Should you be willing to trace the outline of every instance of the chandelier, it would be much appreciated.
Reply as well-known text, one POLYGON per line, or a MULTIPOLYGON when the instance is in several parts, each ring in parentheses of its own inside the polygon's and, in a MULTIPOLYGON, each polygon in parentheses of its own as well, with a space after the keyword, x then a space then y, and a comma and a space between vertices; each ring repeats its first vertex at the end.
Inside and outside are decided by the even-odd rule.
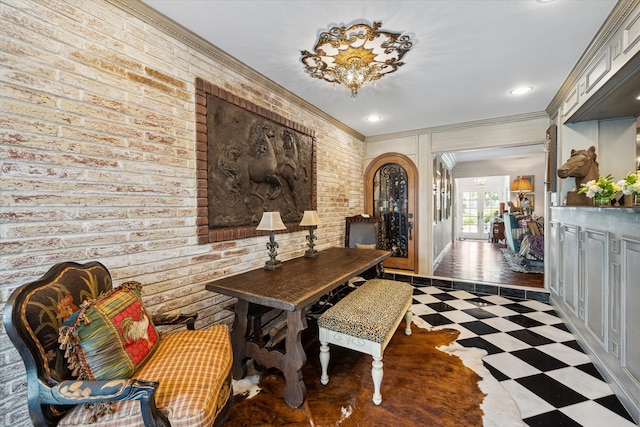
POLYGON ((401 60, 406 53, 411 49, 413 43, 409 36, 380 30, 381 22, 374 22, 372 26, 361 23, 346 27, 333 27, 320 34, 312 52, 308 51, 301 51, 302 56, 301 60, 305 66, 305 70, 311 77, 325 80, 331 83, 338 83, 350 90, 352 98, 356 98, 360 89, 365 85, 376 81, 385 75, 395 71, 404 64, 401 60))

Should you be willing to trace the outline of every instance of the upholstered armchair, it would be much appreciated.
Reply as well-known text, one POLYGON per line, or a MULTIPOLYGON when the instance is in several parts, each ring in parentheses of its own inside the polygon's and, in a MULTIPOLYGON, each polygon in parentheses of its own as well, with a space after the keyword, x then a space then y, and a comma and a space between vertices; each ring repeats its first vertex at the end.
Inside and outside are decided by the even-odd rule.
POLYGON ((505 237, 505 241, 508 248, 511 252, 515 253, 519 253, 520 247, 520 238, 524 231, 520 226, 518 222, 518 217, 514 214, 510 214, 505 212, 503 217, 505 230, 504 229, 505 237))
POLYGON ((231 403, 231 375, 232 353, 228 326, 218 325, 196 331, 194 325, 197 315, 148 315, 140 297, 140 284, 132 281, 113 289, 111 275, 105 266, 97 262, 82 264, 66 262, 54 266, 39 279, 15 289, 5 306, 3 320, 8 335, 20 354, 26 367, 28 403, 31 420, 35 426, 64 426, 77 425, 112 426, 208 426, 221 424, 227 416, 231 403), (187 328, 164 334, 155 328, 161 324, 180 324, 187 328))

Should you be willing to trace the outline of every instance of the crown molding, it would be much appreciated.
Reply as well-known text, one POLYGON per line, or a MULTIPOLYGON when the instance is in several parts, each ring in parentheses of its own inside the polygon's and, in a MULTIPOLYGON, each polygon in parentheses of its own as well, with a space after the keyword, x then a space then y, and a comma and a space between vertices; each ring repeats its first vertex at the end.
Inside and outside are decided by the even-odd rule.
MULTIPOLYGON (((130 15, 158 29, 173 38, 244 77, 253 83, 262 87, 276 95, 281 97, 295 105, 316 115, 329 122, 337 128, 362 142, 366 137, 330 115, 271 80, 198 35, 179 24, 140 0, 104 0, 108 3, 130 15)), ((205 78, 208 76, 199 76, 205 78)))
POLYGON ((575 65, 546 109, 547 112, 550 116, 555 117, 563 102, 576 87, 580 79, 585 73, 592 62, 596 57, 611 40, 615 34, 621 27, 625 20, 630 17, 635 8, 640 4, 640 0, 619 0, 585 51, 575 65))
POLYGON ((365 138, 365 143, 413 136, 427 134, 445 132, 479 127, 496 125, 513 123, 538 119, 549 119, 549 115, 544 111, 506 116, 458 123, 431 127, 394 133, 376 135, 365 138))

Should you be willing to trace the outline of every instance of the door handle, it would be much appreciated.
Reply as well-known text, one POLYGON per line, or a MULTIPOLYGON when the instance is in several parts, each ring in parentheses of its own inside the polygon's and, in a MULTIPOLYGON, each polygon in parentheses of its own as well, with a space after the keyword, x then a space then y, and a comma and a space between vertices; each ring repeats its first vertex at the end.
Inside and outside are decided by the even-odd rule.
MULTIPOLYGON (((408 221, 408 239, 411 240, 412 240, 413 221, 408 221)), ((409 212, 408 217, 409 219, 413 218, 413 214, 409 212)))

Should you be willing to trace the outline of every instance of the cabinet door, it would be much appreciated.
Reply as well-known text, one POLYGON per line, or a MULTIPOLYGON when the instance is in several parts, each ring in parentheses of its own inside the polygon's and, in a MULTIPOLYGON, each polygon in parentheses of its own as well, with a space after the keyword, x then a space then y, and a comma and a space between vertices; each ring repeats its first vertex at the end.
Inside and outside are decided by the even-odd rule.
POLYGON ((560 281, 560 294, 564 302, 577 317, 578 283, 578 274, 579 250, 578 227, 570 225, 564 225, 561 227, 560 250, 560 269, 559 273, 560 281))
POLYGON ((623 271, 622 278, 620 309, 622 313, 622 352, 621 362, 622 366, 633 378, 636 391, 640 385, 640 273, 640 238, 627 236, 621 237, 621 250, 623 271))
POLYGON ((607 304, 608 286, 607 274, 609 261, 609 251, 608 246, 609 233, 587 229, 584 231, 583 258, 583 286, 584 292, 579 309, 579 318, 584 319, 587 328, 604 348, 606 348, 607 338, 607 321, 609 304, 607 304))
POLYGON ((560 259, 558 255, 558 250, 560 243, 560 224, 556 221, 550 221, 546 230, 545 231, 545 239, 548 243, 548 252, 545 256, 545 262, 546 266, 545 279, 549 290, 554 294, 560 296, 560 290, 559 286, 560 282, 559 269, 559 265, 560 259))

